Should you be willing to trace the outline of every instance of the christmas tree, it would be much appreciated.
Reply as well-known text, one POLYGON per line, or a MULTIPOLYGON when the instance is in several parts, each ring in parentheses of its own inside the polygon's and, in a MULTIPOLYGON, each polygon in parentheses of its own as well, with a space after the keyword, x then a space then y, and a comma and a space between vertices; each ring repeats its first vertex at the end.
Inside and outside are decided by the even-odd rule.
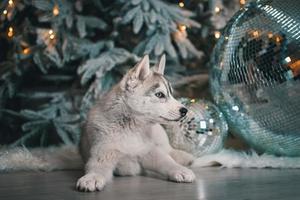
MULTIPOLYGON (((209 57, 215 42, 220 36, 220 31, 233 13, 245 1, 208 0, 170 1, 154 0, 116 0, 112 1, 102 0, 10 0, 1 2, 0 45, 0 139, 1 143, 8 143, 12 145, 43 146, 60 143, 78 143, 80 135, 80 125, 84 120, 86 113, 95 100, 102 95, 121 78, 124 73, 137 62, 142 55, 149 54, 153 64, 158 56, 167 54, 167 75, 176 89, 193 81, 207 84, 207 66, 209 62, 209 57)), ((188 92, 194 84, 188 84, 181 95, 193 95, 188 92)))

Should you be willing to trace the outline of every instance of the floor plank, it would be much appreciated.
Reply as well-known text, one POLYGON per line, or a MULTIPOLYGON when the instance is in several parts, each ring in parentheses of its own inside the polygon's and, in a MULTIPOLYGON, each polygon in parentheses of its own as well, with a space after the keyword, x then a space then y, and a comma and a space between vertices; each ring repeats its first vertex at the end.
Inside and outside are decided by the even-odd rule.
POLYGON ((300 199, 300 170, 253 169, 237 169, 206 168, 195 170, 197 175, 197 181, 190 184, 180 184, 166 181, 150 177, 118 177, 114 179, 112 183, 108 184, 102 192, 90 193, 77 192, 74 187, 76 180, 82 175, 82 171, 33 172, 0 173, 0 199, 3 200, 47 200, 52 199, 57 200, 76 199, 85 200, 102 199, 109 200, 113 199, 132 200, 148 200, 152 199, 167 200, 189 200, 193 199, 204 200, 257 200, 262 199, 283 200, 281 199, 289 200, 300 199))

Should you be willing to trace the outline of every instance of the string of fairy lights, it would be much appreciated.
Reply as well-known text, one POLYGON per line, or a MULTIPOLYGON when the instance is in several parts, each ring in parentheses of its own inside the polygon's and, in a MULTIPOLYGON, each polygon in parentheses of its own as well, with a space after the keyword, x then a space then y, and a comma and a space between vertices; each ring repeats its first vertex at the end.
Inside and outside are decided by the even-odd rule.
MULTIPOLYGON (((178 29, 181 33, 185 33, 186 35, 186 32, 187 26, 183 24, 178 24, 178 29)), ((178 4, 178 5, 180 8, 184 8, 185 5, 183 1, 179 1, 178 4)))
MULTIPOLYGON (((6 8, 2 11, 2 16, 3 14, 4 18, 8 18, 11 15, 14 10, 16 6, 17 1, 16 3, 14 0, 8 0, 6 8)), ((11 25, 9 26, 8 26, 6 34, 9 39, 12 39, 16 35, 14 27, 11 25)), ((23 47, 22 53, 26 55, 31 53, 31 49, 24 41, 22 44, 22 49, 23 47)), ((49 29, 46 36, 47 37, 51 40, 54 41, 55 37, 56 39, 56 34, 53 29, 49 29)), ((52 13, 54 17, 59 15, 59 9, 58 5, 54 5, 52 12, 52 13)))
MULTIPOLYGON (((214 32, 214 36, 217 40, 218 39, 221 37, 221 32, 217 30, 214 32)), ((215 14, 220 14, 222 10, 219 6, 215 6, 214 11, 215 14)), ((242 7, 246 4, 246 0, 239 0, 240 6, 242 7)))
MULTIPOLYGON (((15 3, 14 0, 8 0, 6 8, 2 11, 2 14, 6 17, 10 16, 14 9, 16 5, 16 1, 15 3)), ((14 26, 8 26, 7 33, 7 37, 11 39, 12 38, 15 36, 15 31, 13 27, 14 26)), ((47 36, 50 40, 54 40, 56 38, 56 34, 53 29, 49 29, 47 36)), ((186 33, 187 25, 183 24, 178 24, 178 30, 185 35, 186 35, 186 33)), ((60 11, 59 12, 59 7, 58 5, 54 5, 52 11, 52 13, 54 17, 59 15, 60 11)), ((25 54, 30 54, 31 52, 30 47, 25 46, 22 53, 25 54)), ((217 6, 215 6, 214 11, 215 14, 217 14, 221 13, 222 9, 221 7, 217 6)), ((214 36, 217 40, 218 39, 221 37, 221 32, 217 30, 215 31, 214 32, 214 36)), ((183 0, 178 1, 178 5, 180 8, 184 8, 185 6, 185 4, 183 0)), ((239 0, 241 6, 243 6, 246 4, 246 0, 239 0)))
MULTIPOLYGON (((15 5, 13 0, 9 0, 6 9, 4 9, 2 13, 3 13, 4 17, 5 16, 9 15, 12 10, 13 10, 15 5)), ((11 38, 14 36, 14 30, 12 26, 9 26, 7 31, 7 35, 10 39, 11 38)))
MULTIPOLYGON (((222 8, 220 6, 216 5, 213 10, 214 10, 215 15, 216 14, 220 14, 222 10, 222 8)), ((184 25, 181 24, 179 25, 178 26, 179 31, 184 32, 186 31, 187 27, 188 26, 184 25)), ((218 39, 221 37, 221 32, 217 30, 215 31, 214 32, 214 36, 217 40, 218 39)), ((184 8, 185 6, 185 5, 184 1, 180 0, 178 3, 178 5, 180 8, 184 8)), ((246 0, 239 0, 240 6, 242 7, 246 4, 246 0)))

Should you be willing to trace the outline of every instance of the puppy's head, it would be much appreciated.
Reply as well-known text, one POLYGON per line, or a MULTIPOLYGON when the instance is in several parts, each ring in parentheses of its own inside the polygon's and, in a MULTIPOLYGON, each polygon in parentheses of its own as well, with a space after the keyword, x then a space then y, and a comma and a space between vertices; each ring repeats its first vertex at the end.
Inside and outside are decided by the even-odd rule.
POLYGON ((121 87, 125 94, 125 101, 135 115, 149 121, 159 123, 165 124, 171 121, 177 121, 184 117, 188 111, 181 103, 174 99, 172 95, 173 91, 170 84, 163 75, 165 67, 165 56, 163 55, 159 61, 155 66, 150 69, 149 60, 148 55, 145 55, 140 62, 135 65, 124 77, 121 82, 121 87))

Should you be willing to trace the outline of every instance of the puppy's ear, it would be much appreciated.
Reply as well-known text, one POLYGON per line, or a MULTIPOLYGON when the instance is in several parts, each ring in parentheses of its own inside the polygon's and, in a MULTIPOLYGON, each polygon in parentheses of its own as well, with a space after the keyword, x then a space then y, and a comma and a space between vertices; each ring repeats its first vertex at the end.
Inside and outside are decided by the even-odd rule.
POLYGON ((139 81, 145 80, 150 74, 151 72, 150 70, 149 57, 150 56, 146 55, 124 76, 121 82, 121 89, 131 91, 138 85, 139 81))
POLYGON ((154 71, 162 75, 164 74, 165 67, 166 61, 166 57, 164 53, 159 60, 159 62, 153 67, 153 71, 154 71))
POLYGON ((147 78, 146 77, 150 74, 150 70, 149 57, 148 55, 144 55, 144 56, 141 61, 136 64, 132 71, 132 75, 130 76, 134 76, 131 78, 135 78, 139 80, 143 80, 147 78))

